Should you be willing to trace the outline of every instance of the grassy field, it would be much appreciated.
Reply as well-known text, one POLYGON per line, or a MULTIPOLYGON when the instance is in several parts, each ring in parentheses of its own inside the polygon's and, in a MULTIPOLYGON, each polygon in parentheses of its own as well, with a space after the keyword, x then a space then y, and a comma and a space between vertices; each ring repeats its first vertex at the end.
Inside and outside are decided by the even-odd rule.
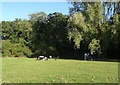
POLYGON ((3 58, 2 61, 2 67, 3 65, 2 72, 2 83, 117 83, 118 81, 118 63, 116 62, 109 62, 91 61, 71 60, 67 60, 61 59, 57 60, 51 59, 47 61, 42 61, 36 60, 34 57, 33 59, 27 58, 3 58))

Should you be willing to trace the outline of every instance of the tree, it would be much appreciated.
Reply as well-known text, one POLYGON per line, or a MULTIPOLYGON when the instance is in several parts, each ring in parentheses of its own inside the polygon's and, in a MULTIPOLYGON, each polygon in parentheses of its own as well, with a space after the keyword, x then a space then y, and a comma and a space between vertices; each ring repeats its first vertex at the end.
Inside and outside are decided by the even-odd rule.
POLYGON ((32 53, 30 49, 28 49, 30 48, 26 46, 21 43, 13 43, 9 40, 3 40, 2 43, 3 43, 2 46, 2 54, 4 58, 4 56, 13 57, 30 57, 32 53))
POLYGON ((95 38, 93 39, 92 40, 89 45, 88 48, 89 50, 90 48, 90 53, 93 54, 98 54, 99 53, 100 54, 101 53, 100 40, 96 40, 95 38))
POLYGON ((52 14, 49 14, 47 18, 48 22, 47 26, 48 24, 49 34, 49 38, 50 40, 49 41, 50 45, 56 49, 55 55, 65 54, 66 51, 64 50, 67 49, 67 45, 68 41, 67 36, 67 29, 68 31, 67 26, 67 22, 69 17, 66 15, 62 15, 64 14, 56 12, 52 14))
POLYGON ((67 31, 66 27, 67 23, 67 18, 68 18, 67 16, 60 13, 56 13, 56 12, 52 14, 49 14, 46 19, 39 20, 34 24, 33 29, 33 34, 34 32, 33 39, 34 49, 38 52, 42 53, 44 55, 58 55, 61 50, 61 48, 65 46, 67 37, 67 31))
POLYGON ((120 45, 116 44, 119 42, 118 35, 119 37, 119 26, 115 23, 119 23, 119 17, 118 19, 119 9, 119 3, 109 3, 91 2, 72 2, 73 6, 73 7, 70 8, 70 19, 68 21, 69 32, 68 33, 69 39, 74 41, 76 43, 73 45, 79 49, 80 53, 84 52, 88 52, 90 51, 92 53, 99 50, 99 52, 95 52, 100 56, 101 55, 103 56, 101 57, 102 59, 104 54, 104 58, 108 56, 114 56, 114 58, 116 58, 115 55, 118 55, 118 50, 120 49, 116 48, 120 45), (113 46, 111 49, 111 44, 113 46), (112 50, 113 47, 114 50, 112 50), (113 37, 114 35, 114 39, 113 37), (111 12, 113 13, 110 13, 111 12))
POLYGON ((27 20, 17 19, 13 21, 3 21, 2 24, 2 33, 3 51, 2 49, 3 53, 3 56, 19 56, 17 57, 21 56, 25 56, 29 57, 32 53, 30 49, 31 47, 31 34, 30 36, 32 29, 31 23, 27 20))
POLYGON ((44 19, 47 15, 47 14, 43 12, 40 12, 32 14, 29 15, 29 19, 33 21, 36 21, 44 19))
POLYGON ((76 13, 72 15, 68 21, 69 32, 68 35, 70 41, 72 38, 75 43, 76 48, 80 48, 80 43, 83 39, 82 36, 83 38, 83 34, 86 30, 87 32, 86 28, 86 24, 84 22, 84 18, 82 14, 81 13, 82 12, 76 13))
MULTIPOLYGON (((85 44, 81 46, 85 46, 87 49, 87 47, 91 41, 91 39, 95 38, 99 38, 100 31, 102 30, 101 26, 102 27, 101 23, 102 25, 102 11, 100 3, 83 3, 86 7, 83 9, 84 6, 83 5, 80 9, 79 7, 79 11, 75 12, 77 13, 72 14, 68 22, 69 27, 70 31, 69 34, 71 35, 69 35, 71 39, 71 36, 74 36, 74 39, 73 39, 75 43, 76 46, 79 47, 79 45, 83 44, 83 43, 85 44), (72 33, 75 35, 70 34, 72 33), (75 29, 74 30, 74 31, 71 30, 75 29), (81 10, 82 8, 82 12, 81 10), (79 34, 79 38, 78 36, 79 34), (76 36, 76 40, 75 38, 76 36), (101 11, 98 11, 99 10, 101 11)), ((81 5, 81 3, 76 3, 79 4, 81 5)))

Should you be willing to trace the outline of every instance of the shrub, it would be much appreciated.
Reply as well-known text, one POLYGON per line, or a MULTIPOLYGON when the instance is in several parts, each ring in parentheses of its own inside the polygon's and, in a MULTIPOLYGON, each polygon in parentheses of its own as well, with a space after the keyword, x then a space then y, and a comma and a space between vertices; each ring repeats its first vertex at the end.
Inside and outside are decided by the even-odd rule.
POLYGON ((21 43, 11 43, 11 41, 9 40, 3 40, 2 43, 3 43, 2 46, 2 54, 3 56, 7 56, 12 57, 10 56, 15 57, 22 57, 26 56, 29 57, 32 53, 30 49, 28 47, 21 43))

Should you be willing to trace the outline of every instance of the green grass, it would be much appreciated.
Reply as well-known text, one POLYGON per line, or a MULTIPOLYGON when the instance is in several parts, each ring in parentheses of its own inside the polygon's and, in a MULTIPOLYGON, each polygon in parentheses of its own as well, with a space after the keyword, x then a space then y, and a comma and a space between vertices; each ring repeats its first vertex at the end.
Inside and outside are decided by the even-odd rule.
POLYGON ((71 60, 66 60, 62 59, 58 60, 51 59, 47 61, 40 61, 33 58, 34 59, 26 58, 3 58, 2 61, 2 67, 3 65, 2 72, 2 83, 117 83, 118 81, 118 62, 109 62, 91 61, 71 60))
POLYGON ((1 52, 0 55, 0 85, 2 84, 2 61, 1 52))

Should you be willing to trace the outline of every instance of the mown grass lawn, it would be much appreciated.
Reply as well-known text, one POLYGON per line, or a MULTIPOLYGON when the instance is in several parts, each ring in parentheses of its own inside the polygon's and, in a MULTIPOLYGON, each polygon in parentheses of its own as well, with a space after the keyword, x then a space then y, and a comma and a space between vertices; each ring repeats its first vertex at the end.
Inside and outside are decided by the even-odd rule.
POLYGON ((67 60, 61 59, 57 60, 51 59, 47 61, 41 61, 34 59, 36 58, 29 59, 31 58, 3 58, 2 61, 2 83, 118 83, 118 62, 109 62, 91 61, 71 60, 67 60))

